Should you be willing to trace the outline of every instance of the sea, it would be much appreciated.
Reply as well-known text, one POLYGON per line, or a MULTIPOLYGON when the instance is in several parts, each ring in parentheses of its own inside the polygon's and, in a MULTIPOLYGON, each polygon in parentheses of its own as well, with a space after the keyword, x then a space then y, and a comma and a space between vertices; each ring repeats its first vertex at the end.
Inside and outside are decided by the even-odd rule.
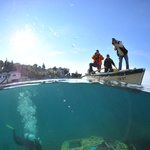
MULTIPOLYGON (((28 150, 25 147, 15 144, 13 137, 13 128, 14 128, 18 136, 23 137, 24 133, 28 133, 33 134, 40 138, 43 150, 65 150, 61 148, 65 141, 88 138, 92 136, 101 137, 109 141, 117 140, 118 141, 132 144, 136 150, 150 150, 150 87, 119 83, 92 82, 84 79, 53 79, 51 80, 40 80, 32 82, 27 82, 14 84, 10 84, 5 86, 0 85, 0 150, 28 150)), ((66 150, 75 150, 75 144, 74 147, 66 150)))

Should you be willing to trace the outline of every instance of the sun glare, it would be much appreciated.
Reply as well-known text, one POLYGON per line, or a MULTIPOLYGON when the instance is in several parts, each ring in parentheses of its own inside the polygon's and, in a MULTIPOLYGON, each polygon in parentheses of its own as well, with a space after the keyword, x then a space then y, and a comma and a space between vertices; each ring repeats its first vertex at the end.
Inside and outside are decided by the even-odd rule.
POLYGON ((28 63, 31 64, 36 62, 37 57, 35 57, 35 56, 38 51, 38 45, 37 47, 38 43, 38 39, 35 33, 32 29, 33 28, 28 28, 30 27, 26 25, 24 28, 17 31, 12 35, 11 39, 10 43, 11 41, 11 51, 10 51, 12 55, 11 54, 11 58, 15 60, 20 62, 21 63, 26 63, 24 64, 28 63))
POLYGON ((26 26, 23 30, 19 31, 16 32, 12 38, 12 45, 13 51, 17 52, 20 53, 18 52, 25 53, 31 51, 33 51, 35 49, 36 43, 35 45, 36 39, 36 37, 31 29, 30 30, 28 26, 26 26))

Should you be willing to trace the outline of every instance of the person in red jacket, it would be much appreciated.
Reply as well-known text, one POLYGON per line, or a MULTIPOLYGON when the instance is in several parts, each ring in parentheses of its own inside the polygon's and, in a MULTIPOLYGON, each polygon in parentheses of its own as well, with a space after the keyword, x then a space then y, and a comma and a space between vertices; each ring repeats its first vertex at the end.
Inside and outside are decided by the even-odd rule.
POLYGON ((97 68, 99 71, 99 73, 101 68, 102 62, 102 61, 104 58, 99 52, 99 50, 96 50, 95 54, 92 56, 93 62, 94 63, 90 63, 89 66, 89 73, 93 73, 93 68, 91 67, 97 67, 97 68))

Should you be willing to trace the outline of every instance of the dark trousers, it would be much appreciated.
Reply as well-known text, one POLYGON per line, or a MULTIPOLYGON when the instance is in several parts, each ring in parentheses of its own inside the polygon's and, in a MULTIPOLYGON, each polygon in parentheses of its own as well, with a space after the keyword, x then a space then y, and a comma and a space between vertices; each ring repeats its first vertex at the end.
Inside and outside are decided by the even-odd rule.
POLYGON ((111 68, 105 68, 105 72, 113 72, 113 69, 111 68))
POLYGON ((101 69, 101 66, 97 65, 99 64, 94 63, 90 63, 89 66, 89 72, 93 71, 93 68, 91 67, 97 67, 97 69, 101 69))

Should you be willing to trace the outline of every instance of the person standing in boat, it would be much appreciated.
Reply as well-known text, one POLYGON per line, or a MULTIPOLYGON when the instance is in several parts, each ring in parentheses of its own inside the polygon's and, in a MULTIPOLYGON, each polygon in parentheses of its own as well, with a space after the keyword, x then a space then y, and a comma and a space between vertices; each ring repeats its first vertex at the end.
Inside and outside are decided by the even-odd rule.
POLYGON ((114 38, 112 38, 112 45, 114 46, 114 50, 118 51, 117 52, 117 54, 119 58, 119 70, 123 69, 122 68, 122 60, 124 57, 126 64, 126 69, 129 69, 129 62, 128 55, 128 51, 124 46, 122 43, 122 41, 119 41, 114 38))
POLYGON ((102 65, 102 61, 104 58, 99 52, 99 50, 96 50, 95 54, 92 56, 93 62, 94 63, 90 63, 89 66, 89 73, 94 73, 93 70, 92 66, 93 67, 97 67, 97 68, 100 73, 101 65, 102 65))
POLYGON ((117 70, 117 68, 113 60, 111 59, 109 54, 107 54, 106 57, 105 61, 104 59, 104 64, 105 72, 113 72, 112 64, 117 70))

